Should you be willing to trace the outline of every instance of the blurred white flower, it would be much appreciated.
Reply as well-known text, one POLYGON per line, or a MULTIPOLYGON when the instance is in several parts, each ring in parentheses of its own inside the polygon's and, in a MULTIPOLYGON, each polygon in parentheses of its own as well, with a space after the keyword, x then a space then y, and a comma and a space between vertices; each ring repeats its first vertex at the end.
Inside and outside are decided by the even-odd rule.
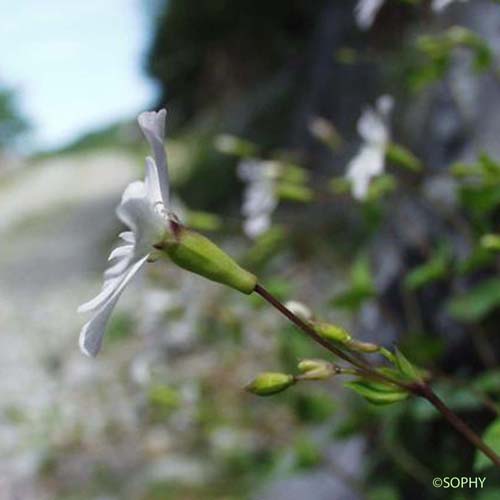
POLYGON ((361 137, 364 141, 358 153, 348 164, 346 176, 352 184, 352 192, 354 197, 359 200, 365 199, 372 178, 383 173, 384 167, 386 150, 389 140, 389 136, 388 119, 394 104, 392 96, 384 95, 377 100, 375 109, 371 108, 367 108, 362 114, 357 124, 358 132, 361 137))
POLYGON ((114 249, 108 259, 116 262, 105 271, 102 291, 93 299, 79 307, 78 312, 93 312, 92 318, 81 329, 79 344, 83 353, 89 356, 95 356, 100 349, 107 322, 115 306, 125 287, 154 251, 153 245, 163 239, 167 226, 169 202, 169 185, 166 155, 164 147, 166 109, 158 112, 146 112, 141 114, 138 119, 139 124, 152 149, 154 158, 146 157, 146 174, 145 181, 134 181, 126 188, 117 211, 118 218, 131 230, 119 234, 125 244, 114 249))
POLYGON ((243 160, 238 166, 238 175, 247 185, 245 190, 242 208, 242 213, 245 217, 244 228, 245 234, 251 238, 256 238, 268 230, 271 225, 271 216, 278 203, 278 197, 276 191, 276 180, 279 170, 279 165, 272 161, 262 161, 251 159, 253 160, 243 160))
POLYGON ((383 4, 384 4, 385 0, 359 0, 355 8, 355 15, 356 21, 358 25, 361 29, 368 29, 372 26, 376 16, 383 4))
MULTIPOLYGON (((385 2, 385 0, 359 0, 354 10, 356 21, 360 29, 367 30, 372 26, 379 11, 385 2)), ((469 0, 432 0, 432 8, 435 12, 439 12, 455 1, 466 2, 469 0)))
POLYGON ((432 9, 437 12, 442 10, 446 8, 447 6, 455 1, 465 2, 469 0, 433 0, 432 5, 432 9))

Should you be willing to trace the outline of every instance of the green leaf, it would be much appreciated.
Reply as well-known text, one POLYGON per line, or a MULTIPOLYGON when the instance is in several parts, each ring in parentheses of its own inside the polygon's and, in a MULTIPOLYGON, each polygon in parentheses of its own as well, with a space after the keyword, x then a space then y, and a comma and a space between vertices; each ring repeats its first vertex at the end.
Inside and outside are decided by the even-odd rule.
POLYGON ((422 168, 422 163, 411 151, 404 147, 400 145, 395 143, 391 143, 388 147, 386 153, 387 160, 394 165, 399 166, 411 171, 416 172, 420 171, 422 168))
POLYGON ((448 274, 449 266, 449 253, 447 249, 443 248, 435 253, 427 262, 413 269, 405 278, 405 287, 411 290, 416 290, 443 278, 448 274))
POLYGON ((375 290, 368 258, 363 255, 356 260, 351 269, 351 288, 346 291, 336 295, 332 300, 332 304, 337 307, 355 310, 359 308, 363 303, 366 300, 375 296, 375 290))
POLYGON ((345 383, 344 386, 353 390, 356 392, 369 402, 376 405, 385 405, 390 404, 404 400, 409 396, 408 392, 395 385, 368 381, 361 379, 354 381, 345 383))
POLYGON ((335 307, 353 310, 359 309, 364 302, 368 299, 372 298, 375 294, 372 289, 352 289, 345 292, 341 293, 337 295, 332 299, 332 303, 335 307))
POLYGON ((413 366, 411 362, 407 359, 399 349, 395 348, 395 361, 396 365, 402 374, 410 380, 413 381, 421 381, 421 377, 418 369, 413 366))
POLYGON ((496 369, 490 370, 482 374, 473 380, 472 387, 478 390, 494 394, 500 394, 500 368, 496 369))
POLYGON ((500 205, 500 190, 498 185, 488 186, 481 185, 479 186, 463 186, 460 193, 461 202, 465 207, 479 215, 484 215, 490 212, 500 205))
POLYGON ((368 258, 366 256, 362 256, 357 259, 353 265, 351 270, 351 274, 352 284, 354 288, 373 288, 373 280, 369 262, 368 258))
POLYGON ((487 266, 493 262, 495 255, 494 253, 480 246, 476 246, 472 251, 468 257, 463 260, 456 262, 455 266, 456 272, 460 275, 465 275, 487 266))
MULTIPOLYGON (((482 437, 485 442, 498 454, 500 454, 500 418, 497 418, 494 422, 487 427, 482 437)), ((475 471, 481 471, 493 465, 490 459, 478 450, 476 453, 474 467, 475 471)))
POLYGON ((492 278, 483 282, 479 285, 463 294, 452 298, 448 304, 448 311, 456 319, 466 322, 477 322, 483 319, 500 305, 500 278, 492 278))
POLYGON ((312 201, 313 197, 313 192, 308 187, 290 182, 279 181, 277 188, 277 193, 280 200, 285 200, 306 203, 312 201))
POLYGON ((395 177, 389 174, 385 174, 377 177, 373 179, 369 187, 367 197, 367 201, 376 201, 380 199, 387 194, 395 190, 396 186, 396 182, 395 177))
POLYGON ((500 235, 494 234, 485 234, 481 239, 481 246, 486 249, 490 251, 494 251, 496 252, 500 251, 500 235))

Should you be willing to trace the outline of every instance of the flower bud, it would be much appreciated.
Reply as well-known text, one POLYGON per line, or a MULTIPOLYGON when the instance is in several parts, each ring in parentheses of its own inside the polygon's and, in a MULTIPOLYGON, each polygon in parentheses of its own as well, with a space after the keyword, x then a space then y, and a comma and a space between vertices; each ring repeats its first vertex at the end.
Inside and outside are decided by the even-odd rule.
POLYGON ((173 262, 185 269, 208 279, 228 286, 246 294, 251 294, 254 290, 257 283, 256 276, 242 268, 228 255, 206 237, 198 233, 173 222, 173 234, 158 245, 157 248, 165 251, 173 262))
POLYGON ((313 136, 330 147, 335 150, 340 146, 342 141, 339 135, 332 122, 324 118, 319 116, 315 116, 309 121, 308 126, 309 130, 313 136))
POLYGON ((312 311, 304 304, 298 301, 292 301, 285 302, 285 307, 290 310, 293 314, 301 319, 306 322, 310 321, 313 317, 312 311))
POLYGON ((338 326, 329 323, 321 322, 313 322, 312 325, 317 334, 328 340, 345 344, 352 340, 352 339, 348 332, 342 328, 338 326))
POLYGON ((304 374, 298 377, 302 380, 325 380, 331 377, 336 373, 336 369, 334 365, 324 360, 318 359, 305 359, 300 361, 298 365, 298 370, 304 374))
POLYGON ((295 383, 295 379, 292 375, 288 374, 272 372, 265 372, 260 374, 249 384, 245 388, 247 391, 260 396, 272 395, 283 391, 295 383))
POLYGON ((250 156, 256 153, 256 146, 250 142, 244 139, 228 134, 219 134, 215 139, 214 143, 217 150, 222 153, 226 154, 230 154, 243 157, 250 156))
POLYGON ((346 344, 346 347, 353 351, 364 353, 372 353, 380 351, 380 346, 372 343, 359 341, 354 339, 350 339, 346 344))

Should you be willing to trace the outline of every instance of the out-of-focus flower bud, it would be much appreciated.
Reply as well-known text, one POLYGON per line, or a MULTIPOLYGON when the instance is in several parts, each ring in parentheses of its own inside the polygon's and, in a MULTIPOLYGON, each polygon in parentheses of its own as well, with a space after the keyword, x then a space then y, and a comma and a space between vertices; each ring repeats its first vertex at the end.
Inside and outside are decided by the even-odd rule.
POLYGON ((324 143, 330 147, 334 150, 338 149, 342 142, 342 141, 337 131, 332 122, 324 118, 319 116, 315 116, 309 121, 308 126, 310 133, 317 139, 324 143))
POLYGON ((380 346, 372 343, 359 341, 351 338, 347 343, 346 341, 346 347, 353 351, 364 353, 372 353, 380 351, 380 346))
POLYGON ((219 134, 215 139, 214 144, 216 149, 220 152, 226 154, 231 154, 236 156, 245 157, 251 156, 255 154, 257 148, 253 143, 230 134, 219 134))
POLYGON ((284 304, 292 313, 301 319, 306 322, 312 320, 313 314, 309 307, 301 302, 297 301, 289 301, 284 304))
POLYGON ((173 223, 172 235, 156 246, 157 249, 165 251, 172 261, 181 267, 196 274, 203 276, 208 279, 228 286, 246 294, 251 294, 254 290, 257 283, 256 276, 242 268, 226 253, 203 235, 177 224, 173 223))
POLYGON ((245 388, 247 391, 260 396, 266 396, 275 394, 283 391, 295 383, 295 378, 293 375, 275 372, 265 372, 260 374, 249 384, 245 388))

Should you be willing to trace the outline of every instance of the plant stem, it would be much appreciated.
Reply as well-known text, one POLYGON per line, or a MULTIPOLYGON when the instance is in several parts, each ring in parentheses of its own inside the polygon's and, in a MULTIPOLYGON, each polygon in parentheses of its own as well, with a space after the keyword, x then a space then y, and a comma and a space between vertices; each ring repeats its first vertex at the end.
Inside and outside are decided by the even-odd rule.
POLYGON ((445 404, 427 384, 423 384, 414 388, 414 394, 419 395, 431 403, 442 415, 448 422, 452 426, 466 439, 490 459, 496 467, 500 468, 500 456, 481 439, 466 423, 445 404))
POLYGON ((308 324, 296 315, 261 285, 257 284, 254 291, 263 298, 286 317, 301 330, 313 340, 338 357, 349 363, 357 368, 360 374, 369 378, 399 386, 407 390, 412 390, 413 386, 400 381, 394 380, 376 371, 372 366, 361 360, 357 359, 341 350, 322 337, 308 324))
POLYGON ((297 316, 261 285, 257 284, 254 291, 286 317, 313 340, 338 357, 355 366, 360 375, 397 385, 409 391, 417 396, 423 397, 435 407, 449 423, 453 427, 467 440, 474 446, 486 455, 496 466, 500 468, 500 457, 457 415, 435 394, 429 385, 425 383, 417 384, 407 384, 390 378, 376 371, 374 367, 360 360, 354 358, 350 355, 344 352, 323 338, 306 322, 297 316))

